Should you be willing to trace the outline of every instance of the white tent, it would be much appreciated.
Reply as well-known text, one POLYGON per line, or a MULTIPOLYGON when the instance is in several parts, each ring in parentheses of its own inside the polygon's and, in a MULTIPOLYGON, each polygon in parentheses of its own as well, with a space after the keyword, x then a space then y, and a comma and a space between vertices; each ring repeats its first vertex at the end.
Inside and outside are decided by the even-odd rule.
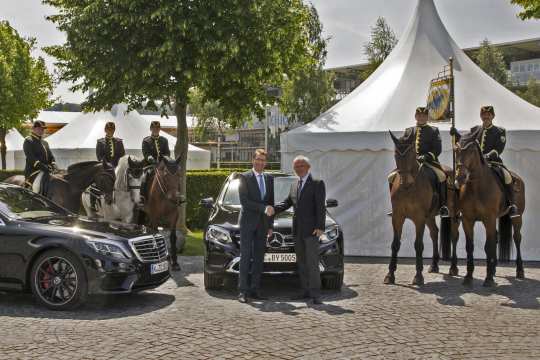
POLYGON ((6 144, 7 148, 6 155, 6 169, 10 170, 17 169, 22 169, 24 166, 24 162, 22 166, 17 166, 16 156, 15 158, 16 153, 21 151, 23 147, 24 137, 15 129, 11 129, 6 136, 6 144))
MULTIPOLYGON (((141 146, 143 138, 149 135, 149 122, 136 111, 127 112, 127 105, 115 105, 111 111, 103 111, 94 113, 80 114, 77 118, 73 119, 59 131, 46 138, 60 168, 65 168, 69 165, 81 161, 96 160, 95 148, 97 140, 104 136, 104 127, 106 122, 111 121, 115 123, 116 127, 115 136, 123 139, 124 146, 127 154, 142 157, 141 146)), ((190 144, 188 150, 187 169, 206 169, 210 167, 210 152, 190 144)), ((162 131, 163 136, 167 138, 172 152, 176 138, 162 131)))
MULTIPOLYGON (((527 186, 527 209, 524 217, 523 240, 523 258, 540 260, 540 223, 535 218, 540 212, 540 195, 534 191, 540 184, 540 171, 537 164, 540 159, 540 109, 524 101, 493 80, 472 62, 449 35, 439 16, 432 0, 418 0, 418 4, 410 23, 393 52, 374 74, 344 99, 312 122, 281 136, 282 168, 291 170, 291 160, 298 154, 307 155, 312 161, 314 174, 327 181, 327 196, 339 199, 340 207, 331 210, 343 226, 346 239, 345 252, 349 255, 376 256, 389 256, 392 233, 391 220, 384 214, 391 208, 386 176, 394 168, 393 145, 387 130, 401 130, 414 124, 414 110, 418 106, 426 104, 429 83, 443 68, 452 56, 455 60, 456 128, 464 130, 480 123, 479 110, 482 105, 494 105, 496 113, 495 123, 506 128, 508 141, 503 157, 507 165, 523 177, 527 186)), ((401 256, 413 256, 414 227, 408 222, 404 230, 401 256)), ((449 165, 452 157, 447 125, 441 125, 443 140, 443 154, 440 161, 449 165)), ((483 256, 484 232, 478 224, 475 256, 483 256)), ((431 244, 427 235, 424 256, 431 256, 431 244)), ((459 255, 464 256, 464 237, 460 236, 459 255)))

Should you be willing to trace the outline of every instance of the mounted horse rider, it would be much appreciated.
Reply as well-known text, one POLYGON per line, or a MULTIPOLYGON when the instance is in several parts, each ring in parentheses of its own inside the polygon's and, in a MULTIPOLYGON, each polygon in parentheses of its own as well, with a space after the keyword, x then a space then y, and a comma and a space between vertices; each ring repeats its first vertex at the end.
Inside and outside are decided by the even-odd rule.
MULTIPOLYGON (((511 173, 505 166, 500 156, 505 149, 506 141, 506 129, 493 125, 493 120, 495 116, 494 106, 482 106, 480 112, 480 116, 483 124, 478 126, 473 127, 470 131, 471 137, 475 138, 479 144, 483 155, 490 166, 495 172, 504 184, 504 188, 508 203, 508 215, 512 218, 519 217, 517 206, 515 204, 515 198, 513 186, 513 179, 511 173)), ((455 128, 451 128, 450 134, 455 135, 457 140, 462 137, 455 128)))
MULTIPOLYGON (((442 151, 442 142, 438 128, 428 125, 428 109, 425 107, 418 107, 415 112, 416 126, 407 128, 403 136, 406 139, 412 137, 415 139, 415 149, 417 156, 417 160, 422 167, 430 169, 433 179, 432 183, 434 190, 439 195, 440 217, 449 217, 449 211, 447 205, 447 188, 446 184, 447 176, 438 159, 442 151)), ((389 175, 390 187, 396 174, 396 170, 389 175)))
POLYGON ((25 173, 25 187, 30 188, 36 192, 45 195, 47 194, 47 185, 51 173, 57 171, 54 157, 47 142, 42 138, 45 128, 45 122, 38 120, 33 123, 31 135, 25 138, 23 145, 23 150, 26 158, 25 173))
MULTIPOLYGON (((122 139, 114 137, 115 127, 115 122, 107 122, 104 127, 105 137, 97 140, 96 149, 96 154, 97 160, 102 162, 105 161, 112 165, 116 169, 120 158, 125 155, 125 151, 122 139)), ((103 194, 95 186, 91 186, 88 190, 90 194, 90 202, 92 210, 97 211, 96 207, 98 198, 103 194)))
POLYGON ((146 169, 141 182, 141 190, 140 194, 141 200, 141 207, 147 199, 148 189, 149 184, 150 184, 154 174, 155 167, 163 157, 170 157, 171 152, 169 148, 168 141, 165 137, 159 135, 161 129, 159 121, 151 121, 150 127, 151 135, 144 138, 142 142, 142 151, 145 163, 146 169))

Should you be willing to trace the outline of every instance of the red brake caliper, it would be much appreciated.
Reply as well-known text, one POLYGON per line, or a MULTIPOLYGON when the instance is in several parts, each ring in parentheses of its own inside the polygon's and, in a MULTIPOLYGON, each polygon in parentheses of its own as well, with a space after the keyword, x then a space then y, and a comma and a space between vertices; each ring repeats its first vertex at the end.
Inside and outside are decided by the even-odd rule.
POLYGON ((44 274, 41 283, 42 281, 42 286, 45 290, 49 288, 50 286, 51 272, 52 274, 53 269, 51 264, 49 264, 47 270, 48 271, 44 274))

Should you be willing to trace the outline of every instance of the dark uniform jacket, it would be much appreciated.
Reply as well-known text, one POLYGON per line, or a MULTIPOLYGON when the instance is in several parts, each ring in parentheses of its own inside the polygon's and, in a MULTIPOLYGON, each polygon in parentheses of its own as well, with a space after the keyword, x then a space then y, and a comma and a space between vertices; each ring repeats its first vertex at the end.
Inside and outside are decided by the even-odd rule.
POLYGON ((503 152, 505 148, 506 142, 506 131, 504 128, 493 125, 488 128, 484 128, 483 126, 476 126, 471 129, 471 134, 478 142, 484 156, 488 157, 489 161, 500 163, 503 164, 501 157, 500 157, 503 152))
POLYGON ((404 134, 404 138, 409 138, 411 135, 414 139, 415 149, 418 156, 426 155, 429 163, 435 164, 439 163, 438 157, 442 151, 442 144, 439 129, 426 124, 426 125, 407 128, 404 134))
POLYGON ((142 151, 145 161, 150 162, 154 161, 158 161, 165 156, 170 157, 170 152, 167 139, 162 136, 154 137, 148 136, 143 139, 142 146, 142 151))
POLYGON ((111 163, 115 168, 118 164, 119 159, 125 155, 125 151, 122 139, 114 137, 111 138, 105 137, 97 140, 96 151, 97 160, 102 161, 104 160, 111 163))
POLYGON ((32 181, 35 176, 41 171, 49 172, 49 166, 55 165, 55 159, 51 151, 47 142, 35 134, 31 134, 30 136, 26 137, 23 144, 23 148, 26 159, 25 172, 24 174, 27 181, 32 181))
POLYGON ((326 212, 326 194, 325 185, 322 180, 316 179, 309 175, 303 187, 299 193, 298 182, 292 184, 288 197, 282 202, 275 205, 276 212, 281 212, 286 210, 292 206, 294 210, 293 219, 293 233, 296 237, 300 237, 304 238, 312 236, 314 229, 325 230, 326 212))

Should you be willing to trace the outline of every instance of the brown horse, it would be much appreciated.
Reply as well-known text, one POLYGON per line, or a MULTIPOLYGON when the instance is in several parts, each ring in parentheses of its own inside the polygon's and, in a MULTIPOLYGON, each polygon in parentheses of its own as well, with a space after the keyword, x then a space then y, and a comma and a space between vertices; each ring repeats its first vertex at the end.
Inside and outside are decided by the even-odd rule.
MULTIPOLYGON (((91 184, 95 183, 97 188, 103 192, 106 199, 112 199, 112 195, 114 187, 115 179, 114 167, 110 163, 95 161, 87 161, 74 164, 68 167, 67 172, 62 171, 50 176, 47 193, 47 197, 57 204, 75 213, 79 213, 81 206, 81 195, 91 184)), ((5 182, 21 186, 24 186, 24 176, 20 175, 15 175, 5 180, 5 182)))
POLYGON ((147 221, 146 222, 151 228, 156 229, 161 225, 170 230, 171 257, 172 270, 177 271, 181 270, 177 260, 176 234, 176 225, 178 218, 178 207, 181 202, 180 200, 179 185, 181 175, 179 169, 180 157, 176 160, 166 158, 162 158, 155 169, 155 173, 148 189, 148 199, 145 203, 143 211, 145 212, 147 221))
POLYGON ((414 223, 416 230, 415 246, 416 256, 416 274, 412 282, 413 285, 423 285, 424 279, 422 274, 423 268, 423 238, 426 225, 428 227, 433 244, 433 257, 429 272, 439 272, 439 259, 438 238, 439 230, 436 224, 435 218, 438 213, 438 207, 433 204, 434 191, 431 182, 432 176, 427 172, 432 171, 420 165, 417 161, 413 137, 399 139, 389 132, 395 145, 395 159, 397 167, 396 174, 391 184, 392 222, 394 234, 391 248, 392 252, 389 271, 384 280, 384 284, 394 284, 397 265, 397 258, 401 243, 401 238, 403 226, 406 219, 410 219, 414 223))
POLYGON ((520 250, 521 239, 522 215, 525 208, 525 189, 523 181, 513 173, 515 194, 515 202, 520 216, 511 219, 505 212, 507 210, 506 199, 502 183, 483 156, 479 144, 473 137, 463 137, 457 146, 456 153, 457 165, 456 186, 459 190, 459 205, 462 216, 463 229, 466 237, 467 267, 467 273, 464 280, 464 285, 472 285, 474 266, 474 225, 476 221, 482 222, 486 231, 486 241, 484 249, 486 253, 487 274, 483 286, 496 286, 494 279, 497 262, 497 240, 499 244, 499 258, 503 261, 508 261, 510 257, 512 227, 514 242, 517 250, 516 261, 517 268, 516 273, 517 278, 524 278, 524 270, 520 250), (499 232, 497 232, 497 219, 499 219, 499 232))

